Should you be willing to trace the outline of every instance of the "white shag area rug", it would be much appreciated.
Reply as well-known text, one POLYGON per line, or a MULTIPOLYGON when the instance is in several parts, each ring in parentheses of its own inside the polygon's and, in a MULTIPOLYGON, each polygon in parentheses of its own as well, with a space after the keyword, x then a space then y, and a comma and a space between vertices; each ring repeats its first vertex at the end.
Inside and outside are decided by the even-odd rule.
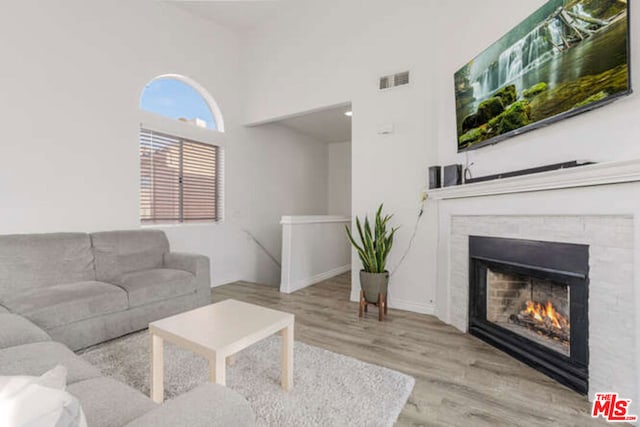
MULTIPOLYGON (((415 382, 414 378, 399 372, 364 362, 296 341, 294 347, 294 388, 289 393, 280 388, 280 337, 276 335, 251 346, 237 354, 233 365, 227 367, 226 376, 227 386, 244 396, 255 411, 260 426, 393 426, 411 393, 415 382)), ((83 358, 99 368, 105 374, 129 385, 149 396, 150 340, 146 330, 89 348, 80 353, 83 358)), ((182 349, 164 341, 165 398, 169 399, 183 393, 208 380, 208 364, 207 360, 187 350, 182 349)))

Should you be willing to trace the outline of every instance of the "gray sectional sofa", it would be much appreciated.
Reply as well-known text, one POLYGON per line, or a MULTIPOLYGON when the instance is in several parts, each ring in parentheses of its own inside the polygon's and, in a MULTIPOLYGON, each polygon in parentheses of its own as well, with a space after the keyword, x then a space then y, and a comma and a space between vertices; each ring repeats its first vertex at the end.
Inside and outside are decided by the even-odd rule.
POLYGON ((67 367, 67 390, 78 398, 87 417, 89 426, 248 426, 254 423, 253 412, 244 398, 231 390, 215 384, 205 384, 161 405, 152 402, 148 397, 124 384, 104 376, 94 367, 72 352, 147 327, 149 322, 210 303, 210 285, 209 260, 205 256, 172 253, 164 232, 152 230, 137 230, 94 233, 67 233, 0 236, 0 375, 40 375, 59 364, 67 367))
POLYGON ((209 260, 204 256, 170 252, 169 244, 164 232, 156 230, 135 230, 92 233, 66 233, 0 236, 0 305, 12 312, 22 315, 46 331, 54 340, 59 341, 76 350, 145 328, 152 321, 210 303, 210 283, 209 260))
POLYGON ((254 417, 252 409, 242 396, 225 387, 210 383, 204 384, 174 399, 159 405, 138 391, 113 379, 102 376, 99 370, 78 356, 61 343, 53 341, 46 332, 24 317, 4 311, 0 315, 0 375, 29 375, 38 376, 60 364, 67 368, 67 391, 78 398, 86 416, 88 427, 114 427, 118 426, 139 427, 157 426, 162 427, 254 426, 254 417))

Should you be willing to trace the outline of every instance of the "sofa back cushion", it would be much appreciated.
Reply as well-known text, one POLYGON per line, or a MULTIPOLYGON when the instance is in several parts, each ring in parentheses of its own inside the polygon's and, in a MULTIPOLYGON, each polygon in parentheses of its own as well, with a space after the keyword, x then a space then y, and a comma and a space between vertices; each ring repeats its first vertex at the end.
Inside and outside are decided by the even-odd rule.
POLYGON ((161 267, 163 263, 163 255, 169 251, 169 243, 164 232, 159 230, 128 230, 126 231, 118 231, 100 232, 91 234, 92 242, 96 265, 96 272, 97 280, 110 282, 125 273, 161 267))
POLYGON ((0 237, 0 300, 5 296, 10 296, 18 292, 41 287, 59 284, 95 280, 94 259, 89 235, 84 233, 51 233, 45 234, 6 235, 0 237))

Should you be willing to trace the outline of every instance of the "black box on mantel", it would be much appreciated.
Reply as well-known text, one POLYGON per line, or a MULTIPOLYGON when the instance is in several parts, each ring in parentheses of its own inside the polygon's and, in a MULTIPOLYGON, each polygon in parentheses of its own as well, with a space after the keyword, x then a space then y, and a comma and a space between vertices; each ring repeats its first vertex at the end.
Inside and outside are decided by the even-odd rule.
POLYGON ((441 186, 441 166, 433 166, 428 168, 428 187, 429 189, 433 189, 440 188, 441 186))
POLYGON ((458 185, 462 184, 462 165, 458 164, 443 166, 443 186, 446 187, 451 186, 458 185))

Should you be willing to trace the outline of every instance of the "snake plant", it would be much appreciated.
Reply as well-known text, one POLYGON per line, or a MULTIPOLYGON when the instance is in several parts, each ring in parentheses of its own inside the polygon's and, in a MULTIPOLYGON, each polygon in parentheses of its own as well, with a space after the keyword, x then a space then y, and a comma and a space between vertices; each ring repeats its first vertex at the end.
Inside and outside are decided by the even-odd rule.
POLYGON ((392 247, 393 243, 394 235, 397 229, 392 227, 387 230, 388 224, 393 215, 382 215, 383 204, 381 204, 376 213, 375 218, 375 223, 373 229, 367 216, 365 214, 364 226, 356 215, 356 226, 360 240, 359 244, 354 238, 349 227, 345 227, 348 238, 356 250, 362 262, 364 271, 371 273, 384 273, 387 257, 392 247))

